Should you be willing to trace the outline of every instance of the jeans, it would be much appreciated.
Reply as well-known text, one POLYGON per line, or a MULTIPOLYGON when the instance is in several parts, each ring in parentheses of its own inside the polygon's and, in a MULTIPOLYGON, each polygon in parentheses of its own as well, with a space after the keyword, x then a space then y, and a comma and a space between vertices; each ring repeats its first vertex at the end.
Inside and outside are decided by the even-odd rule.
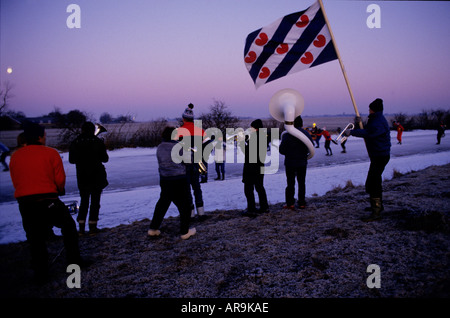
POLYGON ((204 204, 202 196, 202 192, 199 177, 200 177, 200 173, 198 169, 199 167, 197 163, 192 163, 194 164, 187 164, 186 166, 186 170, 188 182, 192 188, 192 189, 194 193, 195 203, 196 207, 203 207, 204 204))
POLYGON ((58 199, 38 199, 18 198, 19 208, 22 218, 23 227, 26 233, 27 240, 30 246, 32 262, 33 267, 37 275, 48 273, 48 253, 46 243, 49 226, 55 226, 61 228, 68 264, 75 264, 81 261, 78 243, 78 235, 75 222, 69 212, 65 204, 58 199))
POLYGON ((370 158, 370 165, 367 177, 365 184, 365 188, 366 192, 373 198, 382 198, 382 174, 386 166, 390 159, 390 156, 378 156, 376 157, 374 156, 370 158))
POLYGON ((77 219, 78 222, 85 222, 88 213, 89 207, 89 202, 90 202, 89 224, 96 224, 99 218, 100 202, 102 190, 98 189, 99 190, 80 190, 80 198, 81 196, 79 211, 77 219))
POLYGON ((155 207, 153 217, 150 225, 150 229, 158 230, 171 203, 173 202, 178 209, 180 216, 180 232, 182 235, 187 233, 189 229, 191 211, 192 199, 188 182, 186 178, 181 179, 167 180, 160 180, 161 192, 160 197, 155 207))
POLYGON ((215 170, 217 174, 217 178, 221 178, 221 174, 223 179, 224 176, 225 174, 225 164, 224 162, 220 163, 217 163, 216 161, 215 166, 215 170))
POLYGON ((260 209, 264 210, 268 209, 268 202, 266 192, 263 184, 264 178, 264 174, 258 174, 252 178, 248 178, 244 183, 244 193, 246 197, 247 201, 247 209, 250 211, 255 211, 256 207, 254 191, 255 189, 258 194, 260 209))
POLYGON ((294 205, 295 201, 294 194, 295 196, 295 181, 297 178, 298 190, 298 205, 301 206, 305 205, 306 201, 305 200, 305 186, 306 172, 307 166, 297 167, 293 167, 285 166, 285 170, 287 183, 287 186, 285 190, 285 194, 286 204, 290 206, 294 205))

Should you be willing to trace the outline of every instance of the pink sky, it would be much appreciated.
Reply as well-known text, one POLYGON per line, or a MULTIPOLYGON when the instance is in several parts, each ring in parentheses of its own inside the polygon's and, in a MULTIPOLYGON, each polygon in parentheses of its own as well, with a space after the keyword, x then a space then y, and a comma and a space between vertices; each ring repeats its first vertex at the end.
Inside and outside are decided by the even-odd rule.
MULTIPOLYGON (((268 104, 272 95, 282 88, 295 88, 305 97, 304 115, 354 114, 353 107, 337 60, 274 81, 256 90, 243 62, 243 49, 247 34, 287 14, 306 9, 313 0, 232 0, 222 1, 200 0, 160 0, 32 1, 1 0, 0 82, 8 81, 14 86, 10 109, 32 116, 47 114, 57 107, 64 112, 74 109, 85 111, 97 118, 105 111, 113 115, 130 114, 140 121, 155 119, 179 117, 188 103, 195 103, 195 114, 207 112, 214 99, 224 101, 235 116, 269 117, 268 104), (77 3, 81 9, 81 29, 69 29, 66 24, 67 5, 77 3), (6 71, 8 66, 14 70, 10 75, 6 71)), ((450 48, 450 36, 447 31, 450 25, 450 2, 404 1, 324 1, 325 8, 343 60, 360 113, 367 113, 367 105, 377 97, 384 98, 386 113, 418 113, 425 109, 449 108, 450 63, 447 56, 450 48), (381 29, 368 29, 366 7, 373 2, 381 7, 381 29)))

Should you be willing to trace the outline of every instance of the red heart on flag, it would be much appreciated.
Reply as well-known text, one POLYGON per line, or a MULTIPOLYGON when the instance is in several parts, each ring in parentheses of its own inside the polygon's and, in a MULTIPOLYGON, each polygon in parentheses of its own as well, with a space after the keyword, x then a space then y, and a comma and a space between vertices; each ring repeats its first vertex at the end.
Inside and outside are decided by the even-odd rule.
POLYGON ((326 40, 325 36, 324 36, 320 34, 320 36, 319 34, 314 42, 313 41, 314 46, 318 47, 318 48, 322 47, 326 44, 326 40))
POLYGON ((259 73, 259 78, 263 79, 267 78, 270 74, 270 70, 266 67, 263 67, 261 70, 260 75, 259 73))
POLYGON ((278 48, 276 50, 277 53, 281 55, 282 54, 286 54, 284 53, 288 52, 289 48, 288 44, 284 43, 283 43, 281 44, 280 44, 278 48))
POLYGON ((268 42, 268 38, 267 34, 263 33, 260 33, 259 36, 259 38, 255 40, 255 44, 259 46, 263 46, 264 45, 268 42))
POLYGON ((302 15, 300 18, 300 19, 296 24, 297 27, 302 28, 306 26, 309 22, 309 17, 306 15, 302 15))
POLYGON ((306 52, 302 58, 300 59, 302 63, 307 64, 308 64, 312 63, 314 59, 313 55, 309 52, 306 52))
POLYGON ((255 52, 254 51, 250 51, 247 56, 244 60, 245 60, 245 63, 249 63, 250 64, 254 62, 256 60, 257 56, 255 52))

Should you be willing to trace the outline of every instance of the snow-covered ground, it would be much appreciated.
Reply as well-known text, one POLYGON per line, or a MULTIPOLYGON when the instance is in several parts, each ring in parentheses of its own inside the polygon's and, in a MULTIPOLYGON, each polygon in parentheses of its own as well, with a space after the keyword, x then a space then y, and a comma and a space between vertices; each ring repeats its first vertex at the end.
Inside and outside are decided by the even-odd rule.
MULTIPOLYGON (((119 149, 109 152, 110 160, 105 164, 110 185, 106 188, 102 196, 99 224, 99 228, 112 227, 151 217, 160 192, 158 170, 154 148, 119 149)), ((333 156, 325 156, 322 139, 316 154, 309 162, 306 181, 306 197, 319 196, 338 186, 344 186, 350 180, 355 186, 364 184, 369 164, 367 153, 362 139, 350 137, 346 143, 347 153, 341 153, 341 147, 332 144, 333 156)), ((420 170, 432 165, 443 165, 450 162, 450 142, 443 137, 441 145, 436 145, 436 131, 413 131, 404 133, 402 145, 397 144, 396 132, 391 133, 392 148, 390 161, 383 175, 384 179, 391 179, 394 171, 404 173, 414 170, 420 170)), ((241 180, 242 163, 226 163, 226 181, 215 181, 214 163, 209 165, 209 178, 207 183, 202 184, 202 188, 206 211, 237 209, 246 209, 246 201, 241 180)), ((8 173, 0 172, 0 244, 26 240, 17 203, 13 197, 13 187, 8 173)), ((284 192, 286 183, 283 165, 284 159, 282 155, 278 155, 277 149, 274 145, 268 157, 268 165, 277 166, 276 162, 279 157, 279 172, 265 175, 265 186, 270 204, 284 202, 284 192)), ((60 198, 64 201, 79 200, 76 184, 75 167, 68 163, 68 155, 64 153, 62 155, 67 177, 66 195, 60 198)), ((165 216, 177 216, 178 212, 173 203, 165 216)))

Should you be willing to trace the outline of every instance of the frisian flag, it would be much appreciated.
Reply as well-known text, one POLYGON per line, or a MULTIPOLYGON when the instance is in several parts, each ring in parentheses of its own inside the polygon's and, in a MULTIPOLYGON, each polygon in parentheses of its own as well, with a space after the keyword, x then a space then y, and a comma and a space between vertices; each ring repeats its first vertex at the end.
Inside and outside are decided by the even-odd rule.
POLYGON ((287 15, 269 25, 250 33, 247 37, 244 52, 244 60, 249 73, 257 88, 264 84, 293 73, 318 65, 334 60, 338 58, 331 37, 325 18, 318 1, 305 10, 287 15))

